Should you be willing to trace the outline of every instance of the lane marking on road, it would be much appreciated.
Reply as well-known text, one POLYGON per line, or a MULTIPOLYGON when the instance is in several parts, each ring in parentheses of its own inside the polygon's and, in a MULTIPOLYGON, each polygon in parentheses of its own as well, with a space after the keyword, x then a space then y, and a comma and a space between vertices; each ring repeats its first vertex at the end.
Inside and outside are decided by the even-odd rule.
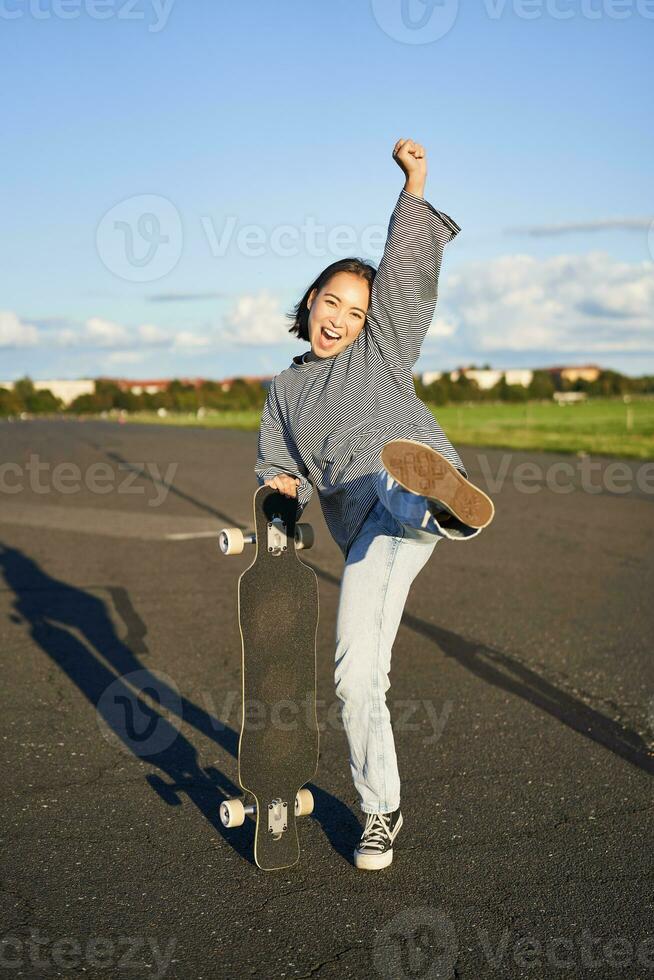
POLYGON ((220 532, 213 530, 209 531, 186 533, 170 533, 165 536, 165 540, 188 540, 202 538, 217 537, 220 532))
POLYGON ((74 505, 8 502, 2 501, 0 509, 0 526, 24 526, 92 536, 161 541, 201 538, 217 538, 221 525, 216 519, 214 530, 207 527, 212 521, 205 516, 188 516, 154 513, 141 510, 116 509, 104 507, 81 507, 74 505))

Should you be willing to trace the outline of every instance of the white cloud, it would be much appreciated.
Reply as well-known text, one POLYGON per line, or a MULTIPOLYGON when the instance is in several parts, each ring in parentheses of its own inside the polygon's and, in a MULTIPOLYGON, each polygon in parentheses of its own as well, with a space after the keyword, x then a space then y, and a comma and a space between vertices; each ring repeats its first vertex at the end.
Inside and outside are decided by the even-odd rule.
POLYGON ((536 237, 557 236, 573 233, 591 233, 611 230, 634 231, 638 232, 649 228, 652 224, 652 217, 646 217, 630 218, 626 216, 617 218, 601 219, 583 222, 569 222, 550 225, 543 225, 509 228, 506 232, 521 233, 536 237))
POLYGON ((151 323, 129 326, 98 316, 91 316, 83 323, 60 320, 42 322, 49 327, 41 335, 35 326, 22 323, 14 312, 0 312, 0 346, 18 347, 31 346, 40 340, 43 347, 108 351, 106 359, 110 362, 136 363, 144 359, 147 352, 157 349, 177 353, 193 353, 222 345, 226 341, 239 345, 254 346, 265 346, 288 342, 288 325, 280 307, 279 300, 264 290, 260 294, 240 296, 224 318, 221 326, 201 333, 190 329, 178 330, 167 330, 151 323))
POLYGON ((99 317, 91 317, 86 321, 84 330, 80 340, 89 342, 94 346, 104 348, 118 345, 129 344, 131 338, 128 330, 123 326, 99 317))
POLYGON ((144 351, 124 350, 126 351, 113 351, 107 354, 103 359, 104 362, 114 364, 131 364, 140 363, 147 359, 148 353, 144 351))
MULTIPOLYGON (((535 352, 587 352, 588 356, 636 352, 654 352, 654 270, 651 262, 630 263, 618 261, 601 250, 583 254, 562 254, 543 259, 526 254, 504 255, 489 261, 471 263, 446 276, 442 282, 436 315, 427 336, 427 344, 446 346, 449 340, 476 357, 496 351, 535 352)), ((155 351, 201 356, 207 350, 222 348, 226 342, 239 347, 272 347, 290 342, 289 325, 277 297, 267 291, 239 296, 218 325, 201 329, 165 329, 148 322, 131 327, 94 315, 81 324, 41 321, 35 326, 22 322, 14 312, 0 313, 0 347, 47 346, 103 351, 115 362, 137 363, 155 351)))
POLYGON ((240 345, 271 345, 289 341, 288 328, 291 324, 286 319, 280 307, 279 300, 265 290, 255 295, 245 295, 240 297, 233 308, 225 315, 221 333, 225 339, 240 345))
POLYGON ((54 336, 56 345, 63 347, 71 347, 77 345, 79 337, 79 331, 69 328, 63 328, 58 330, 54 336))
POLYGON ((18 316, 13 312, 9 311, 0 311, 0 347, 4 347, 19 348, 33 346, 38 342, 39 336, 37 328, 33 325, 22 322, 18 316))
POLYGON ((137 329, 137 333, 140 340, 147 346, 161 346, 170 343, 170 334, 155 325, 149 324, 142 324, 137 329))
POLYGON ((194 350, 200 348, 205 348, 211 345, 211 338, 203 335, 196 334, 190 331, 181 331, 175 335, 173 343, 173 349, 189 349, 194 350))
POLYGON ((442 315, 437 311, 436 315, 427 333, 427 338, 451 337, 457 330, 457 323, 455 319, 447 315, 442 315))
POLYGON ((512 349, 518 351, 536 350, 601 352, 639 350, 654 352, 654 278, 652 264, 648 262, 631 264, 614 260, 606 252, 595 251, 582 255, 559 255, 545 260, 525 255, 508 255, 486 262, 474 263, 448 276, 441 292, 456 315, 445 319, 456 328, 458 339, 477 352, 512 349))
POLYGON ((133 363, 144 359, 147 351, 154 349, 166 349, 172 352, 182 350, 197 350, 211 345, 212 341, 210 337, 186 330, 175 333, 163 329, 153 324, 141 324, 134 328, 125 326, 99 317, 92 317, 87 320, 82 328, 76 331, 68 329, 59 331, 58 342, 67 346, 75 345, 100 349, 119 346, 121 350, 116 353, 115 361, 129 361, 133 363), (126 357, 130 351, 135 353, 132 358, 126 357))
POLYGON ((136 327, 128 327, 103 318, 94 316, 89 318, 82 324, 60 328, 51 335, 58 347, 80 347, 100 350, 117 347, 124 349, 145 349, 164 346, 171 346, 173 342, 173 335, 152 324, 143 324, 136 327))

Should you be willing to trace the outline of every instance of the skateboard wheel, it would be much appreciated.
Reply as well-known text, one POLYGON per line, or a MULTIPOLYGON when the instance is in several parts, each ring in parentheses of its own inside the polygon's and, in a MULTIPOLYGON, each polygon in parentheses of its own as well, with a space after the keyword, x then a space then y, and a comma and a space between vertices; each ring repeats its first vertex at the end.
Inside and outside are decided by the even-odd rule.
POLYGON ((228 828, 240 826, 245 822, 245 809, 241 799, 230 799, 222 802, 220 806, 220 818, 224 827, 228 828))
POLYGON ((310 549, 314 543, 314 531, 312 525, 305 523, 300 523, 296 525, 295 532, 295 540, 296 550, 310 549))
POLYGON ((245 541, 242 530, 238 528, 225 528, 220 531, 219 538, 219 546, 222 553, 226 555, 231 555, 243 553, 245 541))
POLYGON ((295 801, 295 813, 296 817, 308 815, 312 813, 314 808, 314 799, 310 790, 306 788, 302 788, 297 793, 295 801))

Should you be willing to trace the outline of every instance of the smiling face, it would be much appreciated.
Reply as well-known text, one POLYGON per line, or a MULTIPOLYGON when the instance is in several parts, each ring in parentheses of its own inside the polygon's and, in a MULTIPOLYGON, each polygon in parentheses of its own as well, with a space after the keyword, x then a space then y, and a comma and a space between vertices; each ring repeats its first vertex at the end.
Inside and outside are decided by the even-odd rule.
POLYGON ((335 356, 352 343, 363 329, 370 300, 370 287, 366 280, 350 272, 338 272, 327 281, 319 292, 313 289, 306 303, 310 311, 308 322, 309 337, 313 353, 322 358, 335 356))

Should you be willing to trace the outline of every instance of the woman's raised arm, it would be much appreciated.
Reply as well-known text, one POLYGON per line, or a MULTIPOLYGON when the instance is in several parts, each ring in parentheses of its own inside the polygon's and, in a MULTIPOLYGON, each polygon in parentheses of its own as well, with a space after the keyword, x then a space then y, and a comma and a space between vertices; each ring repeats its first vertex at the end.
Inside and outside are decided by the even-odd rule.
POLYGON ((427 171, 426 153, 422 146, 410 140, 398 140, 393 151, 394 158, 405 174, 405 186, 401 192, 390 220, 384 253, 373 283, 366 329, 384 357, 400 366, 411 368, 419 356, 422 343, 433 318, 437 297, 438 281, 444 248, 460 231, 460 226, 449 216, 433 207, 423 196, 427 171))

